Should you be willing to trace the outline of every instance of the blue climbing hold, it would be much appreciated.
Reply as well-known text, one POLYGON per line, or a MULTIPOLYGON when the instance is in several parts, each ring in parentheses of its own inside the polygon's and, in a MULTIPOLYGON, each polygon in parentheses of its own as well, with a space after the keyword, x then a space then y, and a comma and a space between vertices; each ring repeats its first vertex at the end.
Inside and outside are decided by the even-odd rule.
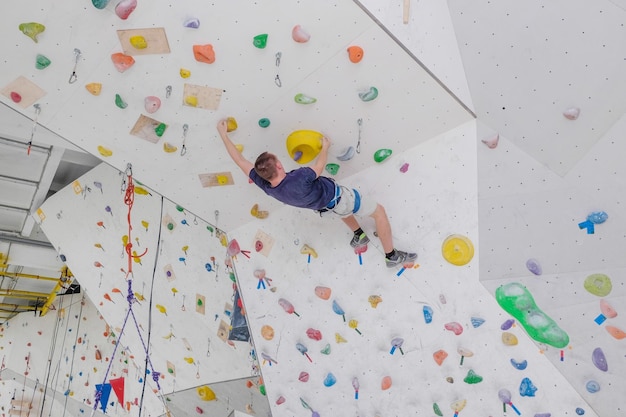
POLYGON ((599 391, 600 389, 600 385, 597 381, 591 380, 586 383, 586 388, 589 393, 595 393, 599 391))
POLYGON ((328 373, 324 380, 323 384, 327 387, 329 387, 333 386, 336 382, 337 381, 335 376, 332 373, 328 373))
POLYGON ((520 370, 525 370, 528 364, 527 360, 517 361, 514 359, 510 359, 511 364, 517 369, 520 370))
POLYGON ((608 219, 608 215, 607 213, 603 211, 598 211, 600 212, 594 212, 590 213, 587 217, 587 220, 593 223, 594 224, 599 224, 603 223, 608 219))
POLYGON ((424 306, 423 308, 423 312, 425 323, 428 324, 432 322, 433 315, 433 311, 431 307, 429 306, 424 306))
POLYGON ((474 328, 477 328, 482 325, 485 321, 484 319, 477 317, 471 317, 471 323, 474 328))
POLYGON ((519 389, 519 390, 521 396, 534 397, 537 390, 537 389, 529 378, 524 378, 521 382, 519 389))

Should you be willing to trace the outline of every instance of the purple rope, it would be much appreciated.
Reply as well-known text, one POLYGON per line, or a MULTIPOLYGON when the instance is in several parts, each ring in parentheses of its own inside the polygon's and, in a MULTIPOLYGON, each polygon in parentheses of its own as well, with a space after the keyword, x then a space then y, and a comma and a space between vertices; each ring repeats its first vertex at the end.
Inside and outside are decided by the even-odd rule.
MULTIPOLYGON (((148 350, 144 341, 138 324, 132 308, 132 304, 135 300, 132 288, 132 280, 128 280, 128 292, 127 299, 129 306, 128 310, 126 314, 120 334, 115 344, 114 350, 108 365, 103 381, 103 385, 106 381, 112 365, 114 357, 120 343, 122 335, 128 320, 129 315, 132 315, 134 322, 150 367, 153 379, 156 384, 159 391, 162 390, 158 381, 160 373, 155 371, 148 353, 148 350)), ((97 406, 101 399, 103 386, 97 391, 95 397, 94 410, 97 410, 97 406)))

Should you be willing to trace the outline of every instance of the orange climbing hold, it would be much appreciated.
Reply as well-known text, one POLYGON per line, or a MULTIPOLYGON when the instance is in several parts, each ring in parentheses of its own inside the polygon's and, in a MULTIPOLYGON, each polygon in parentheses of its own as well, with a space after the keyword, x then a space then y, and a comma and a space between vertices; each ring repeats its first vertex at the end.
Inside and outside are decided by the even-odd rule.
POLYGON ((101 83, 97 83, 93 82, 95 83, 90 83, 86 85, 85 86, 85 87, 89 93, 95 96, 98 96, 101 92, 102 88, 102 84, 101 83))
POLYGON ((382 390, 386 390, 390 388, 392 384, 392 380, 390 376, 384 376, 381 382, 381 388, 382 390))
POLYGON ((614 326, 608 325, 606 327, 607 332, 616 339, 620 340, 626 338, 626 332, 614 326))
POLYGON ((211 64, 215 62, 215 53, 211 44, 204 45, 193 45, 193 51, 194 57, 197 61, 206 63, 211 64))
POLYGON ((437 363, 440 367, 444 361, 447 357, 448 355, 446 351, 444 350, 439 350, 433 353, 433 357, 436 363, 437 363))
POLYGON ((332 292, 330 288, 322 286, 319 286, 315 287, 315 295, 324 300, 328 300, 330 297, 332 292))
POLYGON ((115 53, 111 55, 111 59, 113 62, 117 70, 122 73, 134 65, 135 61, 133 57, 122 53, 115 53))
POLYGON ((354 45, 347 48, 349 59, 352 63, 357 63, 361 61, 363 57, 364 52, 362 48, 359 46, 354 45))

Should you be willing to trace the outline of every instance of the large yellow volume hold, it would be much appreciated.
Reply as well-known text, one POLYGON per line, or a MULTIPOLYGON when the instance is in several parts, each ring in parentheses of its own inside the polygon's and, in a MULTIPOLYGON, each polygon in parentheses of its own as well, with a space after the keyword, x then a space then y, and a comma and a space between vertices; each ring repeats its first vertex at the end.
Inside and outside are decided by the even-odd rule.
POLYGON ((472 260, 474 253, 474 248, 472 242, 467 237, 460 235, 451 235, 445 239, 442 245, 442 255, 448 262, 454 265, 461 266, 467 264, 472 260))

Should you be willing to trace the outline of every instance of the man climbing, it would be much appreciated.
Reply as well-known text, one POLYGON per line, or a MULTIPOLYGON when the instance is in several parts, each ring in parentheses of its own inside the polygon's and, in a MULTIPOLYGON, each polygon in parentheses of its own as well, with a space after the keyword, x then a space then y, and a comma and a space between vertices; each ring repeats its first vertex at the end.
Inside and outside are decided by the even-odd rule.
POLYGON ((374 219, 377 232, 385 253, 385 264, 390 268, 400 265, 412 264, 417 258, 417 254, 401 251, 394 248, 390 223, 383 206, 363 196, 356 190, 339 185, 332 179, 321 175, 326 165, 330 140, 326 137, 322 137, 322 148, 314 163, 309 167, 301 167, 286 173, 282 164, 274 154, 264 152, 257 158, 254 164, 246 159, 236 148, 227 134, 227 122, 224 118, 218 122, 217 129, 230 157, 249 178, 267 194, 288 205, 315 210, 320 213, 332 212, 339 216, 354 233, 350 245, 354 248, 362 247, 369 242, 369 238, 360 226, 355 216, 369 216, 374 219))

